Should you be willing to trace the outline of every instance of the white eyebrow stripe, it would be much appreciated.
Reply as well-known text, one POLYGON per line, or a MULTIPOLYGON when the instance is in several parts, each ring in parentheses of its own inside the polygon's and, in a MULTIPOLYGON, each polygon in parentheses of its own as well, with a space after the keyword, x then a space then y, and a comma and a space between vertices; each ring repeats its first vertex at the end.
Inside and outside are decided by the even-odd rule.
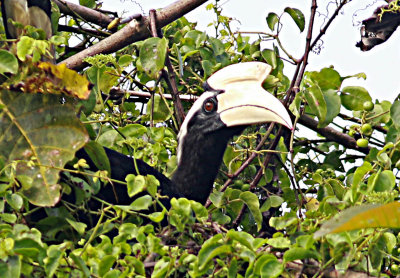
POLYGON ((209 92, 207 91, 202 94, 194 103, 185 118, 184 122, 183 122, 177 137, 178 141, 177 155, 177 159, 178 165, 179 165, 181 153, 182 153, 182 143, 188 131, 188 124, 189 122, 196 112, 201 110, 203 105, 204 101, 209 98, 215 96, 215 92, 209 92))

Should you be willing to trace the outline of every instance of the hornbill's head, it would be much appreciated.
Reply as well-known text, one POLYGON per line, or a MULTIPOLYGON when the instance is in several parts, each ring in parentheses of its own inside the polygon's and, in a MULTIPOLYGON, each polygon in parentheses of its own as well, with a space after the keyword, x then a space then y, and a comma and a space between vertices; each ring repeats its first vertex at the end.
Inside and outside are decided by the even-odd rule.
POLYGON ((179 146, 177 151, 178 161, 178 167, 172 179, 184 196, 189 196, 193 199, 204 202, 209 193, 216 175, 228 142, 233 135, 240 134, 248 125, 270 122, 276 122, 292 129, 292 122, 286 109, 280 101, 262 88, 262 83, 268 75, 271 69, 270 65, 260 62, 246 62, 225 67, 214 74, 208 79, 205 85, 207 91, 198 98, 188 113, 181 127, 178 137, 179 146))

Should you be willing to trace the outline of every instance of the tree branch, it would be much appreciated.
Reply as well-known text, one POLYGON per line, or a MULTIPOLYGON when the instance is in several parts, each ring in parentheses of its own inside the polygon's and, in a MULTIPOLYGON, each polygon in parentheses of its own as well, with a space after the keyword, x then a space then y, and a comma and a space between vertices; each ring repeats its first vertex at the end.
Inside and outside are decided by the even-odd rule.
MULTIPOLYGON (((84 58, 96 55, 101 53, 106 54, 113 53, 134 42, 142 40, 151 36, 149 25, 149 21, 147 17, 143 17, 138 20, 133 20, 129 23, 126 26, 109 37, 75 55, 68 58, 62 62, 66 64, 69 69, 80 70, 84 68, 86 65, 83 61, 84 58)), ((159 29, 160 28, 174 21, 207 1, 208 0, 179 0, 166 7, 161 10, 156 12, 156 16, 159 29)), ((62 0, 56 0, 59 2, 62 0)))
POLYGON ((77 15, 81 17, 83 19, 87 21, 98 25, 104 28, 106 28, 112 21, 114 19, 98 11, 79 5, 63 0, 54 0, 55 4, 56 3, 59 8, 61 13, 72 16, 76 16, 77 15))
POLYGON ((346 148, 353 149, 361 152, 365 154, 369 154, 369 148, 361 148, 357 146, 356 141, 353 137, 351 137, 348 135, 334 129, 330 127, 320 128, 318 126, 318 122, 310 117, 305 115, 302 115, 299 120, 299 123, 317 132, 321 135, 325 137, 330 141, 332 141, 338 143, 342 145, 346 148))

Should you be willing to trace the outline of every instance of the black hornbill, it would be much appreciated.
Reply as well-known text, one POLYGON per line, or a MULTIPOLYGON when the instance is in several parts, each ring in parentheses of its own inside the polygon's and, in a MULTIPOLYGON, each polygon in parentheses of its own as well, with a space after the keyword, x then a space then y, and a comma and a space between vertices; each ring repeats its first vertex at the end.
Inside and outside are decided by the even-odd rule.
MULTIPOLYGON (((206 90, 193 105, 185 119, 178 135, 178 147, 177 151, 178 165, 176 170, 170 180, 141 160, 136 160, 140 174, 145 175, 150 174, 155 176, 160 182, 161 194, 171 197, 185 197, 204 204, 209 196, 228 142, 233 136, 239 134, 249 125, 268 122, 276 122, 282 124, 291 129, 292 125, 290 117, 286 109, 279 100, 263 89, 261 85, 272 69, 269 65, 259 62, 248 62, 228 66, 220 70, 210 77, 205 84, 206 90)), ((110 149, 104 148, 109 159, 111 168, 111 178, 123 181, 128 174, 136 174, 133 159, 110 149)), ((100 198, 105 198, 112 203, 129 204, 133 201, 126 195, 126 187, 115 184, 115 188, 105 187, 98 194, 100 198)), ((96 172, 97 168, 85 151, 82 149, 77 152, 77 157, 84 158, 88 161, 91 170, 96 172)))
MULTIPOLYGON (((205 85, 206 90, 193 105, 186 117, 178 135, 178 166, 171 180, 141 160, 136 160, 140 175, 154 175, 160 182, 161 195, 166 195, 170 197, 185 197, 204 204, 211 191, 228 142, 234 135, 239 134, 249 125, 268 122, 276 122, 292 129, 291 119, 286 109, 279 100, 264 90, 261 85, 272 69, 269 65, 259 62, 249 62, 228 66, 218 71, 208 79, 205 85)), ((11 24, 7 24, 7 17, 11 17, 15 21, 21 20, 19 13, 20 9, 29 15, 29 23, 36 27, 51 31, 50 21, 50 2, 30 0, 24 6, 24 0, 1 0, 6 33, 9 38, 16 38, 20 32, 11 24), (34 16, 43 12, 46 16, 46 20, 38 21, 34 16), (29 12, 31 8, 35 8, 35 12, 29 12), (41 8, 45 9, 41 12, 36 10, 41 8)), ((110 162, 112 179, 124 181, 127 174, 137 174, 134 165, 134 160, 130 157, 109 149, 105 148, 106 154, 110 162)), ((132 202, 127 193, 126 186, 114 183, 114 187, 104 185, 97 196, 111 203, 126 205, 132 202)), ((98 169, 93 161, 85 150, 81 149, 76 154, 76 158, 85 158, 93 172, 98 169)))

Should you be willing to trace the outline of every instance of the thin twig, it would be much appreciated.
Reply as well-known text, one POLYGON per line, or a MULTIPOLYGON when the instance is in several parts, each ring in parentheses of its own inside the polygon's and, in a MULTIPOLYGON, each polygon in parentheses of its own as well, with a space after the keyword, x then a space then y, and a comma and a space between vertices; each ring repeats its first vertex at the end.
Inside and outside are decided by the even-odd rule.
MULTIPOLYGON (((184 110, 181 102, 179 98, 179 93, 176 81, 176 77, 173 68, 172 64, 169 58, 169 50, 167 50, 165 61, 165 64, 167 68, 167 72, 164 68, 162 71, 162 75, 171 91, 171 93, 174 105, 175 117, 177 121, 179 129, 181 125, 185 116, 184 110)), ((155 36, 162 37, 161 29, 157 29, 157 17, 156 19, 157 14, 154 9, 149 11, 149 16, 152 35, 155 36)))

